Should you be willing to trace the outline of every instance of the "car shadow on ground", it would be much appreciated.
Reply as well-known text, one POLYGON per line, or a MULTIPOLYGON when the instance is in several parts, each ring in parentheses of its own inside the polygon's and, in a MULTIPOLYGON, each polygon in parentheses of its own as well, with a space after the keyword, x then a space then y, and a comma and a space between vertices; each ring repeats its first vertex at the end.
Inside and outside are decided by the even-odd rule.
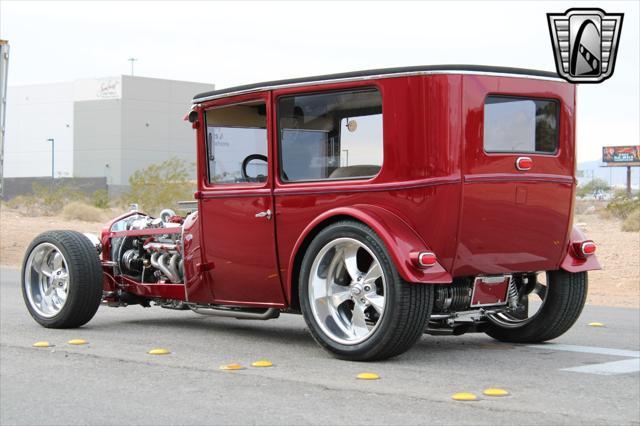
POLYGON ((264 340, 270 342, 281 340, 290 343, 309 345, 316 345, 302 318, 294 325, 291 320, 281 322, 277 319, 264 321, 248 320, 197 315, 186 312, 184 317, 179 316, 146 318, 111 318, 92 322, 82 328, 98 331, 103 329, 116 330, 120 328, 130 331, 138 325, 142 333, 150 327, 176 332, 191 333, 194 339, 203 335, 209 335, 216 333, 231 337, 235 336, 248 338, 257 342, 264 340))
MULTIPOLYGON (((139 327, 140 334, 151 328, 156 332, 164 330, 189 336, 190 341, 214 336, 248 342, 252 345, 294 344, 299 349, 320 349, 308 330, 302 317, 294 315, 283 315, 282 320, 276 319, 265 321, 243 320, 228 318, 202 316, 185 312, 183 317, 180 313, 173 312, 174 315, 160 318, 156 316, 152 318, 105 318, 101 321, 87 324, 86 328, 97 331, 104 329, 116 330, 120 329, 130 331, 139 327)), ((521 345, 499 342, 481 333, 471 333, 463 336, 437 336, 423 335, 408 352, 386 362, 421 360, 439 358, 446 359, 454 355, 459 355, 463 352, 472 351, 490 356, 497 351, 507 351, 515 349, 521 345)))

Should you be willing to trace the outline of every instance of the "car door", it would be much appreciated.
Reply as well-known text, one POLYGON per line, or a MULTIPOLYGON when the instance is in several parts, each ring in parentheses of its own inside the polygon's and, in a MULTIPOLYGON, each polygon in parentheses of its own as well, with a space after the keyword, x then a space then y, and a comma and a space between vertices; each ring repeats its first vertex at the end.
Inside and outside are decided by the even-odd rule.
POLYGON ((229 98, 205 109, 203 130, 205 138, 199 138, 204 144, 204 160, 200 166, 199 199, 200 216, 203 239, 203 264, 209 288, 215 303, 257 306, 280 306, 284 304, 284 300, 277 267, 272 186, 272 150, 268 125, 271 112, 268 93, 249 96, 229 98))

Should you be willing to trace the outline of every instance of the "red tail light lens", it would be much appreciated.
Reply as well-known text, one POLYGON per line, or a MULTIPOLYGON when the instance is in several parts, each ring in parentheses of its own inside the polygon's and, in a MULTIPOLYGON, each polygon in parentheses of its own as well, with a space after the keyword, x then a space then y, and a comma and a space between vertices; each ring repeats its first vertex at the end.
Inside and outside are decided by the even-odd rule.
POLYGON ((430 267, 436 264, 437 263, 437 259, 434 253, 430 252, 422 252, 420 253, 419 253, 417 258, 418 264, 418 266, 423 267, 423 268, 430 267))
POLYGON ((586 257, 587 256, 593 255, 596 251, 597 247, 595 243, 592 241, 584 241, 580 246, 580 251, 582 255, 586 257))
POLYGON ((585 259, 589 256, 595 254, 597 247, 594 242, 590 240, 585 240, 587 241, 577 242, 573 243, 573 249, 575 256, 580 258, 585 259))

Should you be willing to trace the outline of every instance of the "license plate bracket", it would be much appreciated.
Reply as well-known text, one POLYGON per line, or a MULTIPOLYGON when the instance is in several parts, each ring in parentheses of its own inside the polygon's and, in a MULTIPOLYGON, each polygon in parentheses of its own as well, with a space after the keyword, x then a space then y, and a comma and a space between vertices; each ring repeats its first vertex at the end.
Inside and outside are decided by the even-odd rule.
POLYGON ((474 281, 470 307, 478 307, 503 305, 507 303, 507 296, 511 275, 503 275, 499 276, 482 276, 476 277, 474 281))

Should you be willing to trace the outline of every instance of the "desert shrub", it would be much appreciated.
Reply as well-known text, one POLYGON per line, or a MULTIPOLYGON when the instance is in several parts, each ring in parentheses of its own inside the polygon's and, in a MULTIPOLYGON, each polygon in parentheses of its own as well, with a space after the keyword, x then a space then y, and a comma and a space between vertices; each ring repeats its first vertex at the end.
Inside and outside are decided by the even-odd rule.
POLYGON ((99 208, 81 201, 74 201, 65 205, 62 210, 62 217, 68 220, 78 220, 90 222, 100 222, 103 220, 104 212, 99 208))
POLYGON ((38 214, 38 206, 37 199, 32 195, 19 195, 6 202, 6 206, 9 208, 18 210, 24 215, 30 216, 34 216, 38 214))
POLYGON ((632 211, 640 209, 640 197, 636 195, 636 196, 629 197, 624 191, 617 191, 609 204, 607 205, 606 210, 613 216, 620 219, 625 219, 629 216, 632 211))
POLYGON ((123 205, 128 205, 134 203, 138 204, 141 209, 149 214, 157 214, 162 208, 175 208, 177 201, 193 199, 194 185, 188 180, 190 164, 183 160, 174 157, 158 164, 154 164, 133 173, 129 178, 130 190, 124 194, 121 200, 123 205))
POLYGON ((39 213, 43 215, 52 215, 59 214, 64 206, 71 202, 81 200, 85 198, 84 194, 78 190, 69 186, 61 184, 45 185, 35 183, 32 185, 33 195, 36 199, 36 202, 38 206, 39 213))
POLYGON ((105 209, 109 207, 109 200, 108 191, 105 189, 101 189, 94 192, 91 197, 91 203, 93 206, 101 209, 105 209))
POLYGON ((87 198, 82 192, 77 189, 62 183, 54 182, 54 185, 46 185, 35 183, 32 186, 32 193, 17 196, 13 198, 6 203, 6 207, 18 210, 21 214, 29 216, 48 216, 60 214, 65 206, 69 203, 76 201, 83 201, 87 198))
POLYGON ((596 212, 599 208, 598 203, 592 200, 583 200, 577 199, 575 203, 574 212, 580 215, 588 214, 592 214, 596 212))
POLYGON ((624 221, 622 225, 621 229, 626 232, 636 232, 640 231, 640 209, 636 209, 629 213, 629 214, 624 221))

